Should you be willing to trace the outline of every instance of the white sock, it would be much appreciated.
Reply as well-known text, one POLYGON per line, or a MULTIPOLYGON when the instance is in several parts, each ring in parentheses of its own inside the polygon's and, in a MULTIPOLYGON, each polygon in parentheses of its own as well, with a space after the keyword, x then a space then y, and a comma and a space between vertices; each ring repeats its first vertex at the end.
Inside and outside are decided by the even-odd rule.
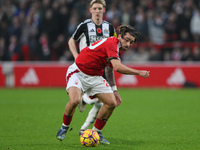
POLYGON ((65 125, 63 122, 62 127, 62 128, 67 129, 68 129, 70 125, 65 125))
POLYGON ((88 117, 87 117, 85 122, 84 123, 81 128, 81 130, 85 130, 88 129, 91 124, 94 123, 94 122, 96 119, 98 113, 100 109, 103 104, 104 103, 95 103, 94 105, 88 114, 88 117))
POLYGON ((62 122, 62 126, 67 127, 71 126, 70 125, 66 125, 63 123, 62 122))
POLYGON ((89 97, 85 92, 82 97, 85 103, 90 104, 90 105, 95 103, 99 100, 97 98, 91 99, 89 97))
POLYGON ((97 129, 94 125, 92 129, 98 132, 101 132, 101 130, 97 129))

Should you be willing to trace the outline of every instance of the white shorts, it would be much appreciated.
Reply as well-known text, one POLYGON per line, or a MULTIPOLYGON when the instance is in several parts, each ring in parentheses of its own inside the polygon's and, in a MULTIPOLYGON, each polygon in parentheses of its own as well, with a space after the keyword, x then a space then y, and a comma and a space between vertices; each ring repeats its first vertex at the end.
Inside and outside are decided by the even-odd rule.
POLYGON ((76 64, 75 63, 70 66, 69 67, 67 71, 66 77, 66 81, 67 85, 66 90, 67 90, 71 87, 78 87, 82 92, 86 92, 89 96, 94 96, 95 94, 102 93, 113 93, 113 92, 110 86, 106 80, 101 76, 93 76, 87 75, 80 71, 76 64))

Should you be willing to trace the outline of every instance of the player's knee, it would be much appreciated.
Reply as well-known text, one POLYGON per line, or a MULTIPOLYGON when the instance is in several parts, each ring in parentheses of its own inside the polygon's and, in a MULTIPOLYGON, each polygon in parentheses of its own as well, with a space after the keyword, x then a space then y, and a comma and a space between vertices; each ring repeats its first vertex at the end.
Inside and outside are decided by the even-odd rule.
POLYGON ((117 105, 118 104, 114 101, 113 101, 109 103, 108 106, 109 109, 114 109, 117 105))
POLYGON ((71 105, 75 106, 79 106, 78 105, 81 101, 81 99, 77 97, 70 100, 71 105))

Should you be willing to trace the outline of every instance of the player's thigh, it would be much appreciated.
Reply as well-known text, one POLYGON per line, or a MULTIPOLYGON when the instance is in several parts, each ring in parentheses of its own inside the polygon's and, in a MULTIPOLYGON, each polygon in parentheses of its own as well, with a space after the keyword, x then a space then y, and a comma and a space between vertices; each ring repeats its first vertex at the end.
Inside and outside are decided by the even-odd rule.
POLYGON ((112 106, 116 106, 116 101, 115 97, 113 93, 101 93, 94 95, 102 102, 107 105, 112 106))
POLYGON ((75 103, 73 104, 78 105, 80 102, 82 97, 82 93, 80 89, 78 87, 72 86, 68 88, 69 102, 71 103, 75 103))

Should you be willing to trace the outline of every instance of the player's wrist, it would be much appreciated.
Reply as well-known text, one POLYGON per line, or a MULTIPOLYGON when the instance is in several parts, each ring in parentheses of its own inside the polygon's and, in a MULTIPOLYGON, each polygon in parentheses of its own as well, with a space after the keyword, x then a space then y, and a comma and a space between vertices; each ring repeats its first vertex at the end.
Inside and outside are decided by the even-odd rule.
POLYGON ((112 92, 117 91, 117 89, 116 85, 114 86, 113 86, 110 88, 114 91, 112 92))
POLYGON ((135 74, 140 76, 140 71, 138 69, 136 72, 137 73, 135 74))

